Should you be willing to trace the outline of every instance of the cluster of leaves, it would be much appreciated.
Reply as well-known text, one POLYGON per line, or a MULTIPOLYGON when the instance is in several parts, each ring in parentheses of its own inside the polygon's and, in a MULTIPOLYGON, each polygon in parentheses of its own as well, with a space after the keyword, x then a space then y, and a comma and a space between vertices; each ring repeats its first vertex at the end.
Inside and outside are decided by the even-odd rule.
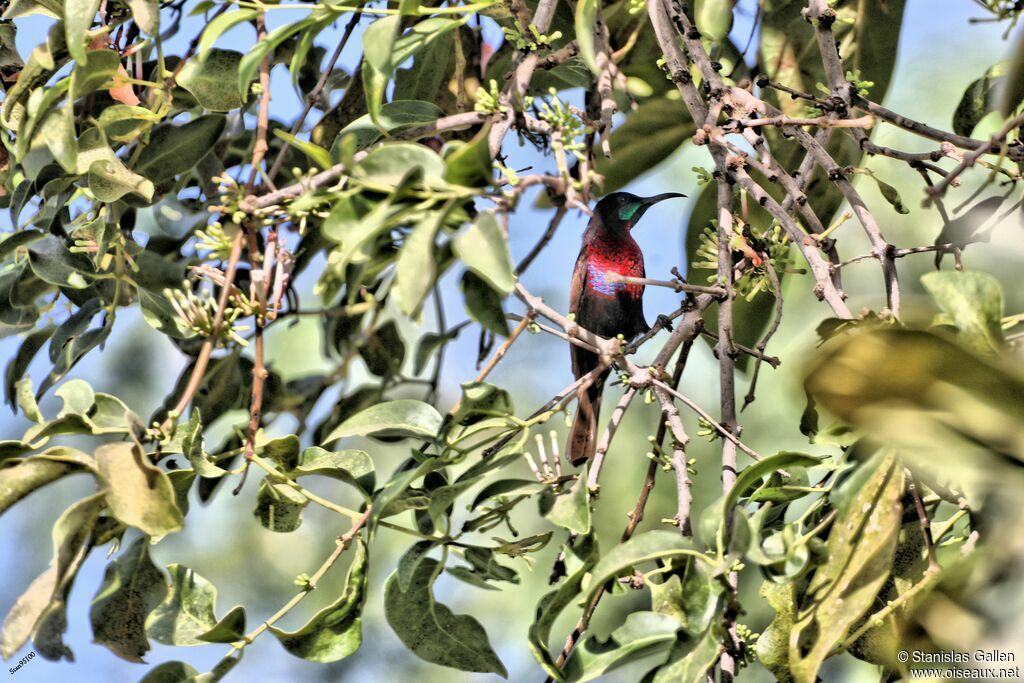
MULTIPOLYGON (((695 538, 655 528, 607 549, 591 515, 595 497, 582 476, 544 472, 539 480, 512 477, 534 430, 561 413, 557 407, 521 420, 507 391, 484 381, 466 382, 460 402, 446 415, 411 394, 425 382, 433 399, 444 348, 472 322, 481 326, 481 347, 510 332, 502 304, 517 282, 503 220, 524 189, 495 177, 487 124, 439 132, 437 122, 470 109, 491 116, 522 114, 536 101, 547 122, 569 132, 566 149, 594 161, 605 191, 615 190, 672 154, 695 129, 658 62, 662 54, 635 1, 561 3, 543 34, 498 2, 440 8, 403 0, 390 10, 346 2, 315 3, 241 52, 217 46, 274 14, 259 3, 198 3, 189 11, 205 20, 195 43, 178 57, 164 53, 163 42, 186 25, 184 3, 126 0, 91 0, 9 2, 0 29, 0 73, 11 74, 0 110, 2 201, 16 228, 0 241, 0 334, 25 336, 4 371, 5 395, 32 424, 20 438, 0 441, 0 513, 48 484, 77 473, 93 477, 97 490, 68 508, 53 527, 53 561, 9 611, 0 640, 7 659, 29 642, 47 660, 72 657, 64 641, 68 595, 87 556, 106 545, 115 555, 91 604, 94 640, 128 661, 141 661, 153 640, 171 645, 232 644, 223 661, 203 676, 182 661, 159 664, 144 681, 220 680, 256 637, 269 630, 290 654, 315 662, 338 662, 361 647, 363 605, 381 599, 390 627, 411 652, 428 662, 467 671, 507 674, 481 623, 438 602, 433 589, 442 572, 480 590, 512 585, 556 536, 565 537, 556 586, 538 601, 527 644, 540 664, 556 680, 590 681, 642 654, 657 657, 650 681, 703 680, 731 635, 726 615, 737 614, 730 573, 758 576, 776 619, 759 637, 741 623, 746 664, 756 659, 783 680, 814 681, 825 659, 845 650, 897 672, 896 647, 912 623, 933 624, 913 612, 929 589, 961 600, 1013 559, 1008 548, 980 579, 965 578, 975 559, 958 556, 976 521, 953 511, 946 460, 930 479, 923 504, 931 518, 948 520, 933 534, 944 573, 936 580, 904 468, 948 433, 1003 467, 1020 457, 1019 368, 1004 366, 1001 293, 995 281, 976 273, 937 274, 924 282, 945 314, 934 329, 913 332, 875 319, 822 326, 831 336, 806 384, 811 397, 844 421, 819 431, 813 408, 805 415, 805 432, 832 457, 781 451, 742 471, 734 487, 700 517, 695 538), (243 456, 262 476, 251 505, 258 524, 277 534, 298 530, 308 505, 327 507, 356 525, 316 574, 297 578, 296 605, 346 550, 352 559, 340 594, 292 633, 266 623, 247 633, 244 606, 218 616, 215 587, 186 565, 153 563, 149 546, 185 528, 193 490, 204 503, 219 492, 243 456), (143 419, 121 400, 65 375, 111 336, 119 310, 137 307, 150 326, 173 341, 187 363, 161 410, 143 419), (286 382, 247 348, 246 319, 258 330, 301 312, 288 284, 316 263, 324 350, 334 369, 286 382), (628 89, 614 94, 628 118, 610 134, 612 160, 588 155, 595 131, 564 104, 565 90, 595 87, 597 25, 606 29, 628 89), (623 592, 644 586, 650 600, 603 639, 588 634, 561 666, 551 645, 558 616, 604 591, 623 592), (271 114, 265 141, 253 120, 263 92, 255 80, 264 60, 287 69, 293 86, 320 116, 307 135, 271 114), (421 320, 426 301, 442 304, 438 279, 455 267, 468 320, 422 335, 409 359, 401 323, 421 320), (327 51, 316 43, 348 15, 370 16, 357 69, 321 72, 327 51), (551 56, 573 43, 580 54, 538 70, 523 101, 505 100, 499 87, 526 52, 551 56), (386 581, 383 596, 367 595, 378 532, 386 528, 414 539, 386 581), (265 142, 280 167, 297 169, 295 191, 255 211, 250 198, 274 194, 275 178, 251 168, 252 149, 265 142), (274 438, 235 420, 260 384, 263 425, 285 414, 299 419, 294 433, 274 438), (53 20, 45 39, 23 60, 15 47, 17 21, 29 13, 53 20), (334 446, 353 438, 411 446, 387 477, 380 453, 334 446), (335 479, 358 504, 354 510, 321 497, 305 485, 315 476, 335 479), (521 538, 511 515, 534 504, 548 531, 521 538), (511 36, 492 55, 474 14, 511 36), (893 413, 919 424, 928 443, 907 443, 893 413), (39 399, 52 389, 64 404, 51 419, 39 409, 39 399), (252 239, 248 263, 230 255, 238 235, 252 239), (205 431, 227 421, 230 436, 208 447, 205 431), (280 264, 270 277, 252 255, 262 251, 280 264), (952 407, 939 382, 973 401, 952 407), (37 384, 27 373, 37 359, 49 368, 37 384), (306 424, 316 407, 335 401, 317 424, 306 424), (227 293, 223 322, 211 286, 227 293), (914 356, 914 365, 893 368, 893 359, 914 356), (191 396, 187 418, 172 408, 191 396), (893 396, 900 411, 876 409, 893 396), (947 367, 972 368, 951 379, 947 367), (63 443, 92 444, 91 454, 63 443)), ((813 32, 800 15, 801 2, 765 2, 758 58, 773 79, 802 90, 822 80, 813 32)), ((884 16, 841 2, 836 34, 855 74, 880 99, 890 80, 903 3, 889 1, 884 16)), ((734 2, 705 0, 694 7, 704 40, 732 84, 751 77, 740 49, 729 40, 734 2)), ((761 207, 751 206, 732 252, 785 272, 790 248, 761 207)), ((736 301, 736 341, 753 345, 764 332, 773 302, 766 267, 757 266, 741 284, 749 298, 736 301)), ((714 218, 715 194, 708 183, 689 222, 687 245, 692 282, 717 259, 717 245, 701 237, 714 218)), ((820 216, 832 215, 841 201, 833 184, 815 177, 806 191, 820 216)), ((766 131, 774 155, 789 168, 800 150, 776 131, 766 131)), ((857 145, 838 135, 829 149, 843 166, 860 160, 857 145)), ((974 468, 971 503, 999 495, 974 468)))

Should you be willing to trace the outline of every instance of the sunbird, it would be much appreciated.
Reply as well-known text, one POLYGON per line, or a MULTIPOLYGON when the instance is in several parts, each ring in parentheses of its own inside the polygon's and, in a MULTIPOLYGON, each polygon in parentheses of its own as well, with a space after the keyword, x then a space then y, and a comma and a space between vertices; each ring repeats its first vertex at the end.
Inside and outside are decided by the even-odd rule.
MULTIPOLYGON (((570 310, 579 326, 609 339, 621 334, 627 341, 651 329, 644 318, 642 299, 645 285, 609 279, 609 274, 638 278, 645 278, 644 258, 640 248, 631 235, 631 230, 650 207, 663 200, 687 196, 672 192, 645 198, 624 192, 615 192, 604 197, 597 204, 583 236, 581 247, 572 276, 570 292, 570 310)), ((604 384, 611 371, 607 370, 588 387, 577 390, 578 405, 566 448, 567 458, 576 466, 593 458, 597 443, 597 426, 604 384)), ((578 379, 599 366, 598 355, 572 344, 570 350, 574 377, 578 379)))

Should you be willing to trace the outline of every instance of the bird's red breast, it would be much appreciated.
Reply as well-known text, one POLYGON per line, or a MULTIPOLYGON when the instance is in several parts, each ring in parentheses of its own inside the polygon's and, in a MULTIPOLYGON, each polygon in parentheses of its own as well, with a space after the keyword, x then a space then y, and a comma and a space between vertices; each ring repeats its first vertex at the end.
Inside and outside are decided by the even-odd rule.
POLYGON ((645 277, 643 256, 639 246, 630 236, 624 239, 597 239, 587 244, 587 288, 598 296, 614 298, 621 292, 626 292, 631 298, 640 299, 644 289, 643 285, 609 281, 606 274, 611 273, 629 277, 645 277))

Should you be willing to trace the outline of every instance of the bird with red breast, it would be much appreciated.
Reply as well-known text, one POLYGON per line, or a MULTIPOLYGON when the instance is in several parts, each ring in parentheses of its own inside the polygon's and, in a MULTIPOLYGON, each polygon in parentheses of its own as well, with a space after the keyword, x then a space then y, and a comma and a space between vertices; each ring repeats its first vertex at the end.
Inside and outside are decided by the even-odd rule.
MULTIPOLYGON (((651 206, 666 199, 686 197, 682 194, 671 192, 645 198, 624 192, 615 192, 607 195, 598 202, 586 229, 573 273, 570 292, 570 310, 579 326, 603 337, 613 338, 621 334, 627 341, 650 330, 643 312, 644 284, 622 281, 620 277, 645 278, 644 258, 639 246, 630 233, 632 229, 651 206)), ((604 384, 610 372, 608 368, 594 381, 577 389, 578 408, 570 431, 566 453, 570 462, 579 465, 593 458, 596 450, 597 427, 604 384)), ((573 376, 578 379, 593 371, 601 363, 597 354, 575 345, 570 346, 573 376)))

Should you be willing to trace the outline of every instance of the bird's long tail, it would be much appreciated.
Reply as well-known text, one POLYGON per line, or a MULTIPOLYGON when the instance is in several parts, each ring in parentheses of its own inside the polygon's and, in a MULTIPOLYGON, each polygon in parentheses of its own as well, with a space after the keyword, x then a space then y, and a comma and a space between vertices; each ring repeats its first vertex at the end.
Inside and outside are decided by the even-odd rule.
MULTIPOLYGON (((587 387, 577 391, 578 406, 569 436, 566 451, 567 458, 574 465, 579 465, 592 459, 595 454, 598 435, 598 423, 604 383, 610 372, 606 371, 587 387)), ((579 379, 597 367, 599 360, 595 354, 573 346, 571 348, 574 376, 579 379)))

